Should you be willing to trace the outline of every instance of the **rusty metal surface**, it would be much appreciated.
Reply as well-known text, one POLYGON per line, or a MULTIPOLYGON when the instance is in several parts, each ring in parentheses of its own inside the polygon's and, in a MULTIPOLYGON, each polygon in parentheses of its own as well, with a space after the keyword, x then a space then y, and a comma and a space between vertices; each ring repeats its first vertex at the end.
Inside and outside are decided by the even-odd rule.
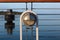
POLYGON ((60 2, 60 0, 0 0, 0 2, 60 2))

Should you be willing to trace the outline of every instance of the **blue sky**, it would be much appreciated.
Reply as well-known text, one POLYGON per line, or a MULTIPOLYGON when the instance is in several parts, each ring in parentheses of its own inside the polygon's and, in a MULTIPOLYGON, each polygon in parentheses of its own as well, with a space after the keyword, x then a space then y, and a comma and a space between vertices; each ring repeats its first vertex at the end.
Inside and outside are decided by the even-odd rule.
MULTIPOLYGON (((25 8, 26 6, 26 4, 24 3, 0 3, 0 9, 8 9, 13 8, 11 9, 16 8, 25 8)), ((36 8, 60 8, 60 3, 33 3, 33 7, 36 8)), ((60 14, 60 10, 56 10, 58 9, 54 10, 50 10, 44 9, 46 10, 41 9, 39 10, 34 10, 36 13, 41 14, 60 14)), ((51 21, 53 20, 47 21, 40 20, 39 23, 39 24, 44 25, 51 25, 55 24, 56 25, 60 24, 60 20, 56 21, 56 20, 51 21)), ((60 19, 60 15, 42 15, 44 16, 41 15, 37 17, 40 19, 60 19)), ((60 27, 52 27, 54 28, 49 27, 43 28, 43 27, 40 29, 49 29, 47 28, 51 29, 55 29, 53 28, 58 29, 60 28, 60 27)), ((30 9, 31 5, 31 3, 29 3, 27 4, 29 9, 30 9)), ((19 21, 15 23, 18 25, 19 23, 19 21)), ((18 17, 17 20, 19 20, 18 17)), ((19 11, 21 11, 20 9, 19 11)), ((22 11, 24 11, 23 9, 22 11)), ((16 9, 16 11, 17 11, 17 10, 16 9)), ((2 23, 2 22, 1 21, 1 23, 2 23)))
MULTIPOLYGON (((17 8, 26 8, 26 5, 25 3, 0 3, 0 9, 9 9, 12 8, 10 9, 17 8)), ((60 8, 60 3, 33 3, 33 8, 60 8)), ((47 10, 39 9, 41 10, 34 10, 35 12, 42 13, 60 13, 60 10, 55 9, 57 10, 49 10, 45 9, 47 10)), ((29 5, 28 6, 28 9, 32 8, 31 7, 31 3, 26 4, 29 5)), ((20 9, 19 11, 21 11, 20 9)), ((24 11, 23 9, 22 11, 24 11)), ((16 11, 17 11, 17 10, 16 9, 16 11)))
MULTIPOLYGON (((17 8, 26 8, 26 5, 25 3, 0 3, 0 9, 9 9, 12 8, 10 9, 17 8)), ((33 8, 60 8, 60 3, 33 3, 33 8)), ((60 10, 56 10, 58 9, 54 10, 35 10, 33 11, 38 12, 49 13, 59 13, 60 11, 60 10)), ((27 6, 29 10, 31 7, 31 3, 26 4, 28 5, 29 6, 27 6)), ((20 11, 25 11, 23 10, 17 10, 20 11)), ((15 11, 17 11, 16 9, 15 11)))
MULTIPOLYGON (((0 9, 11 8, 25 8, 26 6, 27 5, 24 3, 0 3, 0 9)), ((44 8, 60 8, 60 3, 33 3, 33 7, 44 8)), ((27 7, 30 7, 31 3, 26 4, 29 6, 27 7)))

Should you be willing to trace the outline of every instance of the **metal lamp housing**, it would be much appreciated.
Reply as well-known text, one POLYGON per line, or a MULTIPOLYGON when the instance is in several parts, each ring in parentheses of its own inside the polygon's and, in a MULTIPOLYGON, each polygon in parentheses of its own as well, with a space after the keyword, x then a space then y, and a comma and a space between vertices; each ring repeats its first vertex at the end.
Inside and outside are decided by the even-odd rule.
POLYGON ((35 14, 33 14, 35 13, 31 11, 28 11, 24 12, 24 13, 22 17, 22 20, 26 26, 33 26, 35 23, 37 19, 35 14))
POLYGON ((28 11, 23 12, 20 17, 20 40, 22 40, 22 27, 23 23, 22 25, 23 21, 25 25, 28 26, 33 26, 36 22, 36 40, 39 40, 38 31, 38 23, 37 14, 34 12, 30 10, 26 10, 28 11))

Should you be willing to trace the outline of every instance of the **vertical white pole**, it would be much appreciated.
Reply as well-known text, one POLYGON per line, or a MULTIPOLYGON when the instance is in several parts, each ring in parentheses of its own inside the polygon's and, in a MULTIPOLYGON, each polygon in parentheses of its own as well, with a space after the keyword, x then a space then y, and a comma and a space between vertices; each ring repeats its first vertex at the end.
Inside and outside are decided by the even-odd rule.
POLYGON ((38 27, 36 27, 36 40, 38 40, 38 27))
POLYGON ((38 20, 37 18, 36 27, 36 40, 39 40, 38 31, 38 20))
POLYGON ((22 20, 20 16, 20 40, 22 40, 22 20))

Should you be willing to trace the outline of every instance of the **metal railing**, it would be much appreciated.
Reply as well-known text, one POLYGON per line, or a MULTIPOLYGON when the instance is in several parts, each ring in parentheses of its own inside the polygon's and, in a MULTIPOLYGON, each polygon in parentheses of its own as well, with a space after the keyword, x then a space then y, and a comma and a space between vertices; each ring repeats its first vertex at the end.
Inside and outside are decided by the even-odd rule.
MULTIPOLYGON (((60 8, 32 8, 32 12, 34 10, 60 10, 60 8)), ((39 28, 39 32, 54 32, 56 31, 60 32, 60 30, 40 30, 39 28)), ((36 14, 40 16, 40 15, 44 16, 42 15, 60 15, 59 13, 57 14, 52 13, 50 14, 45 14, 47 13, 44 14, 40 13, 42 14, 38 13, 40 14, 36 14)), ((38 19, 38 21, 43 20, 43 21, 46 20, 46 21, 53 20, 57 20, 55 21, 59 20, 60 20, 60 19, 38 19)), ((50 38, 56 37, 60 37, 60 36, 38 36, 41 37, 46 37, 44 38, 52 37, 50 38)), ((15 8, 17 9, 13 8, 13 10, 20 10, 18 9, 22 10, 26 10, 28 8, 23 8, 19 9, 21 8, 15 8)), ((55 24, 51 25, 37 25, 40 26, 60 26, 59 24, 57 25, 53 25, 55 24)), ((12 32, 21 32, 18 30, 14 31, 12 32)), ((11 38, 15 37, 14 38, 17 36, 11 36, 11 38)), ((0 31, 2 33, 7 31, 0 31)), ((26 32, 26 30, 23 30, 23 32, 26 32)), ((1 10, 7 10, 5 9, 0 9, 1 10)), ((4 21, 5 20, 0 20, 0 21, 4 21)), ((35 30, 31 30, 34 31, 35 33, 35 30)), ((14 20, 17 21, 19 20, 14 20)), ((15 25, 18 26, 20 25, 15 25)), ((18 18, 17 16, 16 18, 18 18)), ((0 26, 2 26, 1 24, 0 26)), ((23 26, 25 26, 24 24, 23 26)), ((34 26, 36 26, 35 24, 34 26)), ((26 6, 27 6, 27 5, 26 4, 26 6)), ((32 4, 32 6, 33 6, 33 5, 32 4)), ((0 16, 0 18, 1 18, 1 17, 0 16)), ((9 37, 10 37, 10 36, 9 35, 9 37)), ((34 35, 34 37, 35 37, 35 36, 34 35)), ((1 38, 1 37, 0 36, 0 38, 1 38)), ((3 38, 3 37, 2 36, 2 38, 3 38)), ((6 36, 6 38, 7 38, 7 37, 6 36)))

